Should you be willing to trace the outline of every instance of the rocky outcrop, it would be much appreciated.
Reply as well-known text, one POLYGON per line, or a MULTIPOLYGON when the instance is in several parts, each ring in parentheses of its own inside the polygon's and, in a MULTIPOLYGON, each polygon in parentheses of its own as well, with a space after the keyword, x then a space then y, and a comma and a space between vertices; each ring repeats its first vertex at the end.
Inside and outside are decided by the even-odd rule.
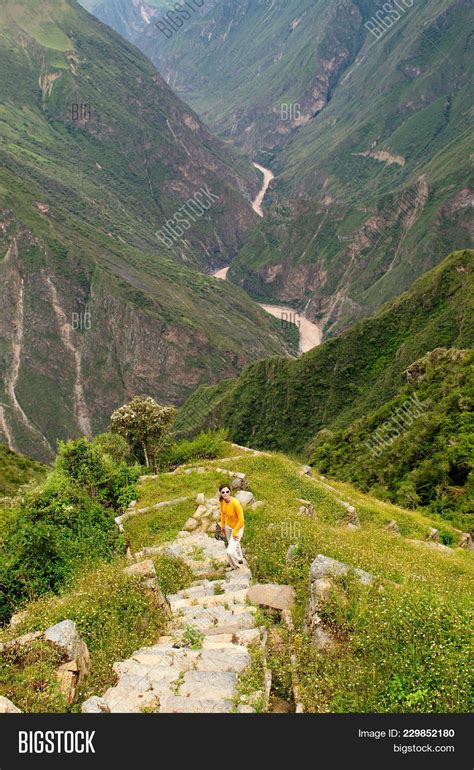
POLYGON ((269 608, 281 611, 290 609, 295 604, 295 592, 294 588, 288 585, 268 584, 256 584, 251 586, 248 592, 248 599, 250 603, 269 608))
POLYGON ((75 623, 71 620, 67 619, 52 626, 44 631, 30 632, 0 645, 0 652, 5 649, 25 646, 36 641, 48 642, 56 647, 62 654, 65 659, 56 670, 56 679, 67 704, 71 705, 76 699, 78 687, 90 671, 90 656, 87 646, 81 637, 75 623))
POLYGON ((16 707, 14 703, 6 697, 0 695, 0 714, 7 714, 22 713, 20 709, 16 707))
POLYGON ((306 614, 306 626, 318 650, 329 651, 335 647, 336 642, 330 629, 324 623, 319 613, 333 591, 340 590, 337 586, 335 579, 353 572, 363 585, 370 585, 373 581, 373 576, 361 569, 335 560, 329 557, 319 554, 310 566, 310 594, 306 614))

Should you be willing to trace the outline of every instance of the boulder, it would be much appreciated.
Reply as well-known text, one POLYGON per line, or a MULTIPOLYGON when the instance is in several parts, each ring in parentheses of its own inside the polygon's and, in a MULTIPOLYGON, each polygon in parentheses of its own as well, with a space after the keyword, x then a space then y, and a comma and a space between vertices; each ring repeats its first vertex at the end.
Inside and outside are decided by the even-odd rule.
POLYGON ((195 501, 198 506, 200 506, 204 505, 206 501, 205 496, 203 493, 200 493, 196 495, 196 497, 195 501))
POLYGON ((86 714, 91 713, 110 713, 110 709, 106 702, 101 698, 97 696, 91 696, 88 700, 84 701, 81 707, 81 712, 86 714))
POLYGON ((390 532, 394 534, 400 535, 400 530, 397 522, 394 518, 392 521, 385 526, 385 529, 390 532))
POLYGON ((4 649, 6 649, 17 646, 22 646, 28 644, 33 641, 43 638, 43 632, 39 631, 34 632, 30 632, 15 638, 4 643, 0 643, 0 653, 4 649))
POLYGON ((295 593, 294 588, 288 585, 268 584, 257 584, 250 587, 248 593, 248 599, 250 603, 278 610, 284 610, 289 609, 295 604, 295 593))
POLYGON ((16 613, 15 613, 11 616, 9 624, 10 628, 14 628, 21 624, 25 618, 26 618, 28 613, 27 610, 22 610, 16 613))
POLYGON ((473 550, 474 546, 473 545, 473 541, 471 535, 468 533, 462 533, 461 538, 459 545, 459 547, 460 547, 467 550, 473 550))
POLYGON ((439 542, 439 531, 435 528, 430 528, 427 537, 428 540, 435 542, 439 542))
POLYGON ((44 633, 44 639, 52 643, 56 646, 67 652, 69 656, 69 660, 73 660, 77 657, 81 650, 82 640, 77 629, 76 624, 71 620, 67 619, 48 628, 44 633))
POLYGON ((305 515, 311 517, 315 516, 315 512, 313 504, 309 501, 302 499, 298 499, 297 501, 300 505, 298 512, 301 515, 305 515))
POLYGON ((0 695, 0 714, 4 714, 23 713, 20 709, 16 707, 14 703, 6 697, 0 695))
POLYGON ((87 646, 80 636, 76 624, 71 620, 67 619, 48 628, 44 633, 40 632, 28 636, 40 637, 59 648, 68 659, 56 669, 56 679, 68 705, 74 702, 79 685, 90 670, 90 656, 87 646))
POLYGON ((123 569, 124 574, 134 576, 141 578, 156 578, 156 572, 154 564, 151 559, 147 559, 133 564, 123 569))
POLYGON ((235 496, 237 500, 241 503, 242 507, 245 508, 251 504, 254 500, 254 495, 249 491, 239 490, 235 496))
POLYGON ((317 624, 314 628, 312 632, 312 638, 315 646, 320 652, 333 650, 335 646, 335 642, 328 630, 324 628, 322 624, 317 624))
POLYGON ((346 564, 320 554, 315 558, 310 567, 310 581, 313 582, 318 579, 330 576, 339 576, 346 575, 352 569, 363 584, 371 584, 373 580, 373 576, 359 568, 353 568, 346 564))
POLYGON ((307 465, 303 465, 301 468, 300 473, 300 475, 307 476, 312 476, 312 470, 311 466, 307 465))
POLYGON ((184 530, 190 532, 194 531, 199 526, 199 522, 195 518, 191 517, 186 521, 186 523, 184 526, 184 530))
POLYGON ((197 519, 201 519, 208 511, 207 507, 203 504, 198 507, 193 515, 193 518, 197 519))
POLYGON ((315 608, 320 607, 327 602, 334 587, 333 582, 327 578, 320 578, 311 583, 311 597, 313 600, 315 608))

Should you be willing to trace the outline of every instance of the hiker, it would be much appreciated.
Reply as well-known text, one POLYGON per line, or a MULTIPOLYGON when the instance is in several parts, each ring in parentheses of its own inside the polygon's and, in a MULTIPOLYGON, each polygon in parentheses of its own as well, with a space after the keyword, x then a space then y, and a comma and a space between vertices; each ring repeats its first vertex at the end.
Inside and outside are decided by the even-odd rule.
POLYGON ((220 509, 221 513, 220 524, 222 533, 226 536, 228 542, 227 553, 229 564, 232 569, 237 569, 244 563, 244 559, 240 543, 244 532, 244 515, 242 506, 238 499, 231 496, 231 491, 229 485, 224 484, 219 487, 220 497, 220 509))

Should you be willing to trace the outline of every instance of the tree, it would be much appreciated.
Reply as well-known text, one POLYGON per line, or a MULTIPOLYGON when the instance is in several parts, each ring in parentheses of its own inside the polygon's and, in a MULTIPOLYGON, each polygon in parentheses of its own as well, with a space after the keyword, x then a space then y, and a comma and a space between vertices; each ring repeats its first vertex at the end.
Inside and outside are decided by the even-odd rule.
POLYGON ((169 435, 169 427, 176 414, 176 408, 159 405, 152 397, 143 398, 135 397, 127 404, 114 411, 111 418, 110 430, 126 439, 133 452, 143 460, 147 467, 156 467, 156 460, 158 452, 163 448, 169 435))

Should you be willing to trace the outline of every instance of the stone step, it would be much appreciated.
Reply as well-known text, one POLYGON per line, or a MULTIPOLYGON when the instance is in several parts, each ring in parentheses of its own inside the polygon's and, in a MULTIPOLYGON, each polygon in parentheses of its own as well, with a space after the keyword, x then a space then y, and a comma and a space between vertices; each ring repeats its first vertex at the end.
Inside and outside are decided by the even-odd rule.
POLYGON ((232 702, 228 700, 213 700, 171 695, 160 699, 160 704, 159 713, 229 713, 232 708, 232 702))
MULTIPOLYGON (((221 632, 222 626, 218 626, 215 631, 207 631, 202 641, 202 648, 217 649, 226 648, 235 644, 242 646, 247 646, 261 640, 263 628, 253 627, 249 629, 233 629, 221 632)), ((171 650, 179 649, 179 645, 182 643, 183 629, 177 629, 175 636, 163 636, 159 638, 155 647, 167 647, 171 650)))
POLYGON ((206 635, 212 635, 213 631, 218 634, 224 633, 236 633, 241 630, 247 630, 255 627, 255 620, 252 613, 247 612, 244 614, 235 614, 229 613, 228 618, 221 619, 221 622, 215 623, 213 617, 208 615, 203 615, 199 617, 191 617, 188 620, 193 626, 206 635))
POLYGON ((158 646, 155 653, 151 647, 149 653, 136 654, 124 661, 114 664, 113 669, 118 676, 143 676, 148 682, 150 673, 155 678, 160 678, 164 681, 168 681, 173 668, 176 677, 179 673, 194 670, 198 671, 223 672, 240 672, 250 664, 250 655, 245 645, 231 644, 224 648, 220 647, 215 649, 204 648, 197 650, 177 650, 178 654, 174 656, 172 662, 168 662, 168 656, 161 653, 162 647, 158 646))
POLYGON ((210 607, 221 606, 225 604, 231 605, 238 604, 244 605, 247 599, 248 589, 244 589, 239 591, 229 591, 222 594, 206 595, 201 597, 183 598, 175 600, 169 602, 172 612, 184 608, 195 606, 201 606, 210 607))
POLYGON ((169 594, 167 598, 170 603, 182 599, 188 599, 219 595, 223 592, 225 593, 243 590, 250 588, 250 580, 244 577, 238 580, 214 580, 216 581, 204 580, 200 581, 194 585, 179 591, 174 594, 169 594))
POLYGON ((184 675, 183 681, 179 688, 178 696, 209 700, 227 700, 233 697, 237 680, 237 675, 232 672, 187 671, 184 675))

